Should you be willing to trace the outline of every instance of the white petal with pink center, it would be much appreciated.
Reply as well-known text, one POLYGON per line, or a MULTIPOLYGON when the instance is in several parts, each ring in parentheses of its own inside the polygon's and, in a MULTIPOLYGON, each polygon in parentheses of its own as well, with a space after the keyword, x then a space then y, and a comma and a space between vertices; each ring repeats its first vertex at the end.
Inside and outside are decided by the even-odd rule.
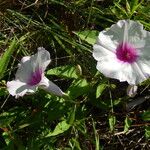
POLYGON ((121 81, 126 81, 131 85, 136 85, 149 78, 150 74, 150 32, 147 31, 143 29, 143 25, 138 22, 130 20, 121 20, 119 21, 113 25, 107 30, 100 32, 98 37, 97 42, 93 47, 94 51, 93 52, 93 56, 97 61, 97 69, 106 76, 108 77, 117 79, 121 81))
POLYGON ((21 96, 24 96, 25 94, 32 93, 36 92, 37 88, 40 87, 51 93, 59 96, 63 96, 64 94, 60 88, 57 85, 50 81, 45 77, 44 72, 46 68, 51 61, 49 52, 42 47, 40 47, 39 46, 38 51, 35 55, 30 56, 26 56, 22 58, 21 62, 18 66, 18 70, 17 71, 15 80, 8 82, 7 83, 7 88, 9 92, 11 95, 16 97, 17 98, 21 96))

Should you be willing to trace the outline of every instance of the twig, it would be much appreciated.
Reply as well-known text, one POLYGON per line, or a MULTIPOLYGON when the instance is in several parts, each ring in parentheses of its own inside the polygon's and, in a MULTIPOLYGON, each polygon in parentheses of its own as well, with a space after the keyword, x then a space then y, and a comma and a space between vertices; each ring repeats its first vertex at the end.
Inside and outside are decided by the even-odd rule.
POLYGON ((132 129, 127 132, 124 131, 115 133, 114 135, 116 136, 124 134, 128 134, 134 131, 136 129, 132 129))
POLYGON ((7 101, 10 95, 9 94, 1 106, 1 110, 3 108, 7 101))

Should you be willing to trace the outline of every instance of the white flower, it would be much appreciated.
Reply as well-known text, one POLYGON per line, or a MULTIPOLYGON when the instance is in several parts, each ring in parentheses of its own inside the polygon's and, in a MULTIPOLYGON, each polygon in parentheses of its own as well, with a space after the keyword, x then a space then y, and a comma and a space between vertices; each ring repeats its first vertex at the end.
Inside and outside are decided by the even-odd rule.
POLYGON ((93 57, 98 61, 97 64, 97 69, 101 72, 106 76, 108 77, 117 79, 121 81, 126 81, 131 85, 136 85, 147 79, 150 75, 150 32, 143 30, 143 25, 138 22, 133 21, 129 20, 120 20, 115 24, 110 27, 110 29, 100 32, 98 38, 97 42, 93 47, 94 51, 93 52, 93 57))
POLYGON ((21 62, 18 66, 18 69, 16 75, 15 80, 8 82, 7 83, 7 88, 9 92, 11 95, 16 97, 17 98, 26 94, 30 93, 34 93, 37 89, 38 87, 42 88, 51 93, 59 96, 63 96, 64 94, 59 87, 45 77, 44 72, 46 68, 51 61, 49 52, 42 47, 40 47, 39 46, 38 51, 35 55, 30 56, 26 56, 22 58, 21 62))
POLYGON ((137 93, 138 86, 134 85, 128 85, 127 90, 127 95, 130 97, 134 97, 137 93))

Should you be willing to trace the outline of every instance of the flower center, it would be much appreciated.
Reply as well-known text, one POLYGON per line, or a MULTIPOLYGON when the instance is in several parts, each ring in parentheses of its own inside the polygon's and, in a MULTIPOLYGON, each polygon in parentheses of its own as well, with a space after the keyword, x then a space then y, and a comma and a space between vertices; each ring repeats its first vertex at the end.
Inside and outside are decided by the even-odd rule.
POLYGON ((31 74, 27 84, 31 86, 33 86, 37 84, 41 81, 42 77, 42 69, 39 69, 39 68, 35 70, 36 71, 31 73, 33 74, 31 74))
POLYGON ((128 43, 122 43, 120 44, 119 44, 116 50, 116 55, 118 59, 124 62, 131 63, 135 62, 138 56, 137 53, 136 49, 131 45, 128 43))

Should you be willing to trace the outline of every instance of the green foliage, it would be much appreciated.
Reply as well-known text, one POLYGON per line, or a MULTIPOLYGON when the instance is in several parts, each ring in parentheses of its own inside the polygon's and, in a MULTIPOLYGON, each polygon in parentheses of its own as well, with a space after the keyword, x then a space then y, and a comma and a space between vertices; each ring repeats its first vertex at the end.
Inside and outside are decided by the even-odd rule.
POLYGON ((46 137, 55 136, 59 134, 63 133, 69 129, 70 128, 70 124, 69 124, 65 121, 61 121, 63 122, 58 123, 53 132, 49 133, 46 137))
POLYGON ((96 147, 95 145, 96 148, 94 149, 99 150, 100 149, 100 145, 99 136, 96 130, 94 120, 93 122, 93 126, 95 137, 95 141, 96 145, 95 143, 96 147))
MULTIPOLYGON (((0 76, 1 80, 0 85, 0 149, 9 150, 54 150, 93 149, 97 150, 106 149, 130 149, 135 146, 138 149, 144 149, 143 145, 148 146, 147 141, 150 136, 149 120, 150 122, 149 101, 145 101, 141 104, 129 110, 125 109, 129 100, 126 96, 127 83, 121 83, 116 80, 108 79, 96 70, 96 63, 92 56, 92 45, 96 42, 99 32, 109 27, 114 23, 121 19, 128 19, 137 20, 141 22, 146 30, 150 30, 150 6, 148 1, 144 0, 108 0, 100 1, 94 0, 90 1, 86 0, 69 0, 25 1, 11 1, 5 0, 0 2, 0 76), (8 94, 6 86, 7 81, 14 79, 17 65, 23 56, 35 54, 38 46, 42 46, 50 52, 52 61, 46 73, 48 77, 63 89, 69 96, 60 97, 48 94, 44 91, 40 89, 37 93, 17 99, 8 94), (145 133, 145 139, 142 137, 145 133)), ((148 88, 150 83, 148 80, 139 86, 139 92, 134 100, 139 97, 145 97, 149 96, 149 92, 148 88)))
POLYGON ((107 86, 108 85, 104 83, 100 83, 97 87, 96 94, 96 98, 100 97, 104 90, 105 90, 107 86))
POLYGON ((150 137, 150 127, 148 125, 145 129, 145 136, 148 140, 150 137))
POLYGON ((76 69, 75 67, 70 65, 68 65, 64 66, 56 67, 47 71, 47 75, 55 75, 60 77, 69 78, 73 78, 77 79, 78 78, 77 74, 76 69))
POLYGON ((14 38, 10 44, 9 48, 5 51, 5 53, 1 56, 0 61, 0 67, 1 65, 0 70, 0 79, 2 79, 6 70, 11 57, 17 46, 17 42, 15 38, 14 38))
POLYGON ((87 93, 88 93, 89 89, 90 91, 90 86, 86 80, 87 79, 76 79, 78 80, 74 80, 70 87, 68 89, 68 95, 73 99, 77 98, 78 97, 87 93))
POLYGON ((96 40, 99 32, 95 30, 87 30, 89 31, 84 30, 86 31, 74 32, 77 36, 79 36, 81 40, 83 40, 92 45, 96 43, 96 40))
POLYGON ((5 112, 1 114, 0 117, 1 123, 0 121, 0 126, 1 128, 9 126, 12 121, 13 123, 14 118, 15 120, 15 115, 16 115, 13 111, 12 113, 10 112, 11 113, 5 112))
POLYGON ((124 132, 128 132, 129 128, 131 127, 132 121, 128 116, 125 118, 124 124, 125 122, 124 127, 124 132))
POLYGON ((71 111, 70 112, 69 117, 67 122, 71 125, 73 124, 75 120, 76 110, 76 105, 75 105, 73 110, 71 111))
POLYGON ((114 131, 116 123, 116 117, 114 115, 110 115, 109 118, 109 125, 111 133, 113 131, 114 131))
POLYGON ((145 111, 142 115, 142 119, 145 121, 150 121, 150 111, 145 111))

